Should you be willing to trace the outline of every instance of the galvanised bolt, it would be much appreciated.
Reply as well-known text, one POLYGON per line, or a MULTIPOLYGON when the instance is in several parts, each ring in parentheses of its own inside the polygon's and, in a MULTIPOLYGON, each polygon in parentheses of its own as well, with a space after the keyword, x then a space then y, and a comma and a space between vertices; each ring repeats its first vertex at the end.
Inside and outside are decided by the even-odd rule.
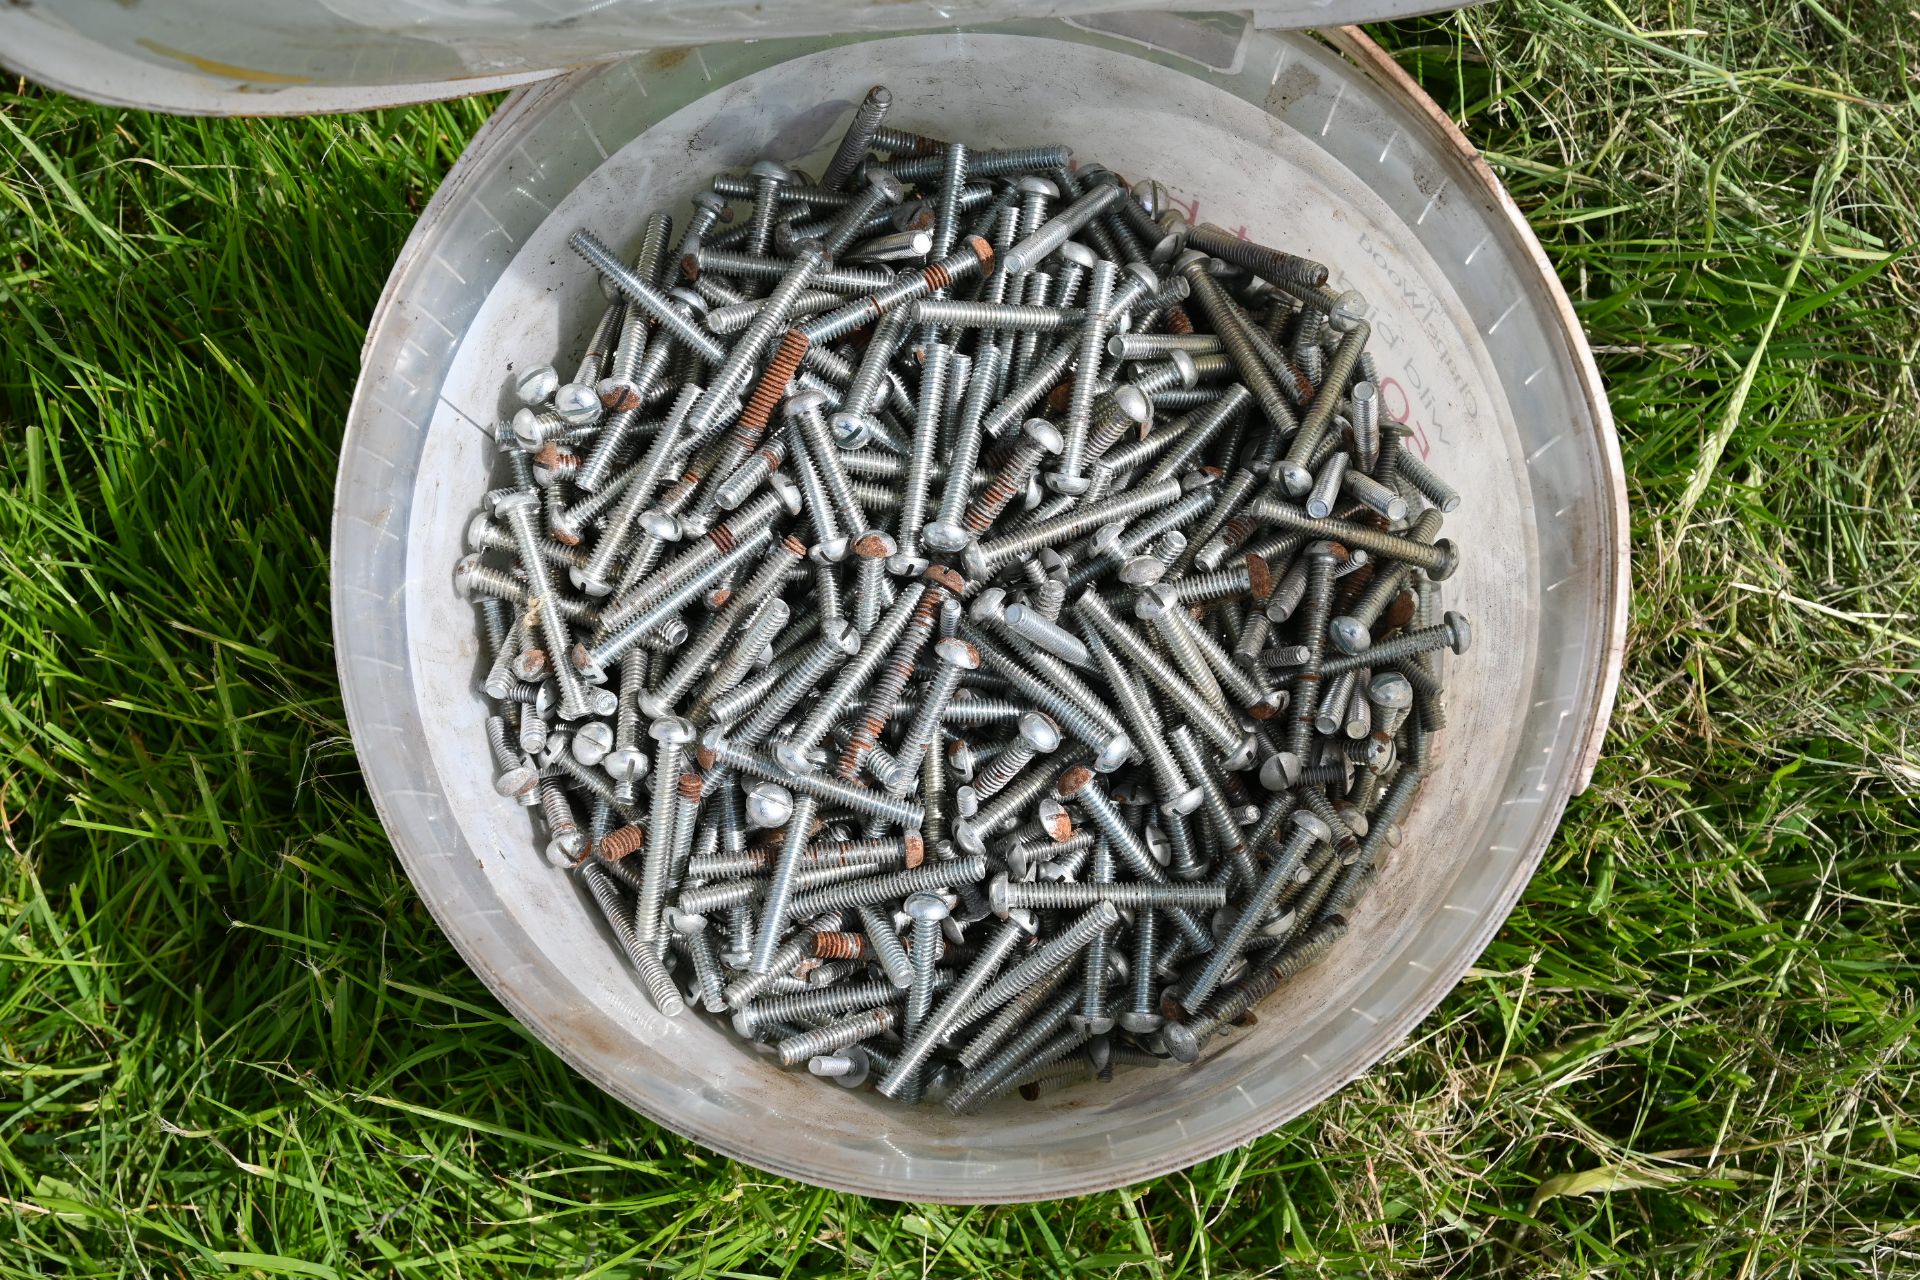
POLYGON ((995 914, 1005 918, 1012 909, 1079 908, 1103 901, 1122 906, 1203 908, 1223 906, 1227 899, 1226 885, 1212 883, 1186 884, 1139 882, 1077 883, 1012 882, 1004 872, 991 881, 989 895, 995 914))
POLYGON ((1463 614, 1449 610, 1439 625, 1409 630, 1388 640, 1376 642, 1363 652, 1326 660, 1321 667, 1321 675, 1330 676, 1371 666, 1382 666, 1401 659, 1445 648, 1457 655, 1466 653, 1471 643, 1470 624, 1463 614))
POLYGON ((1402 561, 1425 570, 1436 582, 1450 577, 1458 563, 1457 551, 1449 539, 1440 539, 1431 544, 1425 544, 1345 520, 1314 518, 1297 506, 1274 497, 1262 496, 1249 503, 1248 510, 1254 518, 1300 532, 1337 541, 1346 546, 1394 560, 1402 561))
POLYGON ((901 577, 920 573, 930 563, 920 552, 919 542, 925 525, 933 462, 942 434, 947 394, 951 347, 935 342, 926 348, 911 452, 902 484, 902 496, 895 539, 899 549, 889 561, 890 570, 901 577))

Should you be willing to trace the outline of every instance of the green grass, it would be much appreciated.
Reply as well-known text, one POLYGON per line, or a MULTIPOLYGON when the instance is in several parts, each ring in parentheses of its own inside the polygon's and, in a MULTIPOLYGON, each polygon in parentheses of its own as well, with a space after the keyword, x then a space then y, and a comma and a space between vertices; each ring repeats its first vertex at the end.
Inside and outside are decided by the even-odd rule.
POLYGON ((501 1011, 440 935, 392 858, 354 767, 330 657, 326 549, 333 464, 365 319, 408 227, 490 103, 288 122, 163 120, 4 86, 0 99, 0 826, 8 848, 0 895, 0 1270, 9 1275, 189 1274, 1018 1275, 1898 1276, 1920 1274, 1919 821, 1920 421, 1915 380, 1920 18, 1906 5, 1517 0, 1378 32, 1485 151, 1540 233, 1594 340, 1618 416, 1633 504, 1636 590, 1628 665, 1606 757, 1512 919, 1457 993, 1389 1060, 1310 1116, 1240 1151, 1129 1191, 1052 1205, 978 1210, 883 1205, 779 1182, 663 1134, 585 1086, 501 1011))

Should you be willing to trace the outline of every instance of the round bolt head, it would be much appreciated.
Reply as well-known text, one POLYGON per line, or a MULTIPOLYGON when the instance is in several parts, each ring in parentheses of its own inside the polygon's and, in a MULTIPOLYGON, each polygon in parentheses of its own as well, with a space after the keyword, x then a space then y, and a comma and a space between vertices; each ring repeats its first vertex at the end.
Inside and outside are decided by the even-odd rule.
POLYGON ((935 521, 927 524, 922 532, 922 539, 927 546, 944 554, 951 554, 962 550, 973 541, 973 534, 958 522, 944 521, 935 521))
POLYGON ((945 748, 948 768, 956 779, 963 782, 971 782, 975 773, 975 762, 971 744, 965 739, 955 738, 948 741, 945 748))
POLYGON ((649 727, 649 736, 664 745, 686 746, 694 742, 697 736, 697 730, 691 721, 679 716, 665 716, 653 720, 649 727))
POLYGON ((1151 620, 1180 607, 1180 602, 1177 594, 1172 587, 1162 584, 1154 584, 1142 590, 1136 598, 1134 608, 1135 616, 1143 620, 1151 620))
POLYGON ((1158 557, 1148 554, 1141 554, 1126 559, 1117 574, 1123 584, 1139 587, 1148 586, 1161 581, 1168 568, 1158 557))
POLYGON ((951 914, 951 909, 945 899, 937 894, 929 892, 917 892, 908 896, 903 903, 903 909, 910 918, 917 921, 937 922, 947 919, 951 914))
POLYGON ((982 592, 975 600, 969 611, 971 621, 983 625, 997 624, 1005 618, 1007 592, 1000 587, 991 587, 982 592))
POLYGON ((990 565, 977 542, 970 542, 958 553, 966 579, 974 580, 983 580, 990 575, 990 565))
POLYGON ((1116 406, 1125 416, 1127 420, 1137 425, 1143 431, 1151 423, 1153 415, 1151 401, 1137 385, 1127 383, 1114 388, 1113 393, 1116 406))
POLYGON ((1189 248, 1175 257, 1173 267, 1182 274, 1188 274, 1197 269, 1204 270, 1212 260, 1205 254, 1189 248))
POLYGON ((1058 428, 1052 423, 1042 418, 1029 418, 1023 424, 1021 430, 1026 437, 1041 448, 1046 455, 1058 455, 1064 447, 1064 440, 1058 428))
POLYGON ((1471 627, 1468 619, 1463 615, 1454 611, 1447 611, 1443 617, 1443 624, 1448 628, 1449 634, 1448 648, 1456 655, 1466 654, 1471 645, 1471 627))
POLYGON ((1158 275, 1148 264, 1141 262, 1128 263, 1124 269, 1127 274, 1144 283, 1147 295, 1158 292, 1161 283, 1158 275))
POLYGON ((1100 752, 1092 764, 1096 772, 1106 773, 1116 770, 1129 759, 1133 752, 1134 748, 1130 738, 1123 733, 1112 738, 1100 752))
POLYGON ((703 190, 692 197, 691 202, 696 208, 708 211, 717 215, 729 212, 729 206, 727 200, 711 190, 703 190))
POLYGON ((1329 636, 1342 652, 1349 655, 1361 653, 1370 648, 1372 641, 1370 630, 1355 617, 1343 615, 1330 620, 1328 631, 1329 636))
POLYGON ((615 783, 633 783, 646 774, 649 764, 646 754, 634 748, 616 748, 608 752, 601 761, 602 768, 615 783))
POLYGON ((1052 492, 1066 496, 1078 496, 1085 493, 1091 486, 1091 479, 1084 475, 1070 475, 1057 471, 1046 473, 1043 481, 1052 492))
POLYGON ((831 646, 836 649, 844 656, 851 657, 859 652, 861 645, 860 633, 845 619, 826 619, 821 626, 821 637, 831 646))
POLYGON ((749 787, 745 796, 744 816, 750 828, 765 829, 784 827, 791 816, 794 798, 787 788, 771 781, 761 780, 749 787))
POLYGON ((568 383, 559 387, 554 394, 553 401, 554 410, 564 421, 574 426, 586 426, 596 421, 602 412, 600 397, 594 388, 580 383, 568 383))
POLYGON ((863 448, 871 441, 876 421, 869 415, 840 411, 830 415, 829 426, 837 444, 844 449, 853 450, 863 448))
POLYGON ((887 564, 889 574, 900 577, 917 577, 930 566, 931 561, 923 555, 900 552, 888 558, 887 564))
POLYGON ((1292 818, 1295 825, 1312 835, 1316 840, 1324 843, 1333 841, 1333 833, 1331 827, 1317 815, 1308 809, 1299 809, 1294 811, 1292 818))
POLYGON ((503 771, 495 779, 495 791, 503 797, 517 799, 536 792, 539 782, 538 771, 523 763, 503 771))
POLYGON ((1165 1020, 1160 1014, 1128 1010, 1120 1013, 1115 1022, 1121 1030, 1137 1035, 1149 1035, 1159 1031, 1165 1025, 1165 1020))
POLYGON ((1130 195, 1150 217, 1155 217, 1168 205, 1169 193, 1165 185, 1156 179, 1144 178, 1135 182, 1130 188, 1130 195))
POLYGON ((678 541, 681 536, 682 530, 680 522, 675 516, 659 509, 650 509, 640 514, 638 518, 643 531, 650 536, 664 542, 678 541))
POLYGON ((1262 786, 1269 791, 1277 792, 1289 789, 1298 784, 1303 766, 1298 756, 1292 752, 1282 751, 1270 756, 1262 765, 1259 776, 1262 786))
POLYGON ((1043 754, 1051 753, 1060 746, 1062 739, 1061 728, 1051 717, 1036 711, 1028 711, 1021 715, 1018 726, 1019 735, 1036 753, 1043 754))
POLYGON ((549 865, 558 868, 569 868, 586 847, 586 836, 576 831, 550 841, 545 849, 545 857, 549 865))
POLYGON ((1441 558, 1435 566, 1426 570, 1428 579, 1435 582, 1443 581, 1452 576, 1458 566, 1458 551, 1451 539, 1441 538, 1432 545, 1441 558))
POLYGON ((1167 1022, 1161 1028, 1162 1041, 1170 1056, 1176 1061, 1187 1065, 1198 1059, 1199 1043, 1185 1023, 1167 1022))
POLYGON ((937 658, 944 663, 966 670, 978 670, 981 664, 981 657, 977 648, 972 644, 957 637, 945 637, 936 642, 935 649, 937 658))
POLYGON ((601 720, 590 720, 576 726, 571 743, 572 756, 580 763, 590 768, 600 764, 613 746, 614 736, 612 726, 601 720))
POLYGON ((776 471, 767 476, 766 485, 780 499, 783 508, 788 516, 796 516, 800 514, 804 505, 802 495, 797 485, 780 472, 776 471))
POLYGON ((552 397, 560 385, 558 373, 551 364, 542 364, 527 368, 516 376, 514 386, 516 396, 526 405, 531 406, 542 404, 552 397))
POLYGON ((1067 1022, 1076 1033, 1083 1033, 1092 1037, 1103 1036, 1111 1032, 1115 1020, 1103 1014, 1089 1017, 1077 1011, 1068 1015, 1067 1022))
POLYGON ((870 187, 880 192, 888 205, 898 205, 905 198, 906 188, 892 173, 883 168, 869 168, 864 175, 870 187))
POLYGON ((1404 710, 1411 707, 1413 699, 1413 689, 1406 677, 1397 671, 1387 671, 1375 676, 1370 683, 1368 697, 1375 706, 1387 710, 1404 710))
POLYGON ((1122 543, 1121 538, 1126 526, 1124 521, 1115 521, 1100 526, 1091 537, 1090 543, 1093 554, 1096 558, 1108 558, 1120 555, 1122 551, 1122 543))
POLYGON ((773 753, 778 764, 790 774, 798 774, 811 772, 813 767, 805 749, 789 739, 775 746, 773 753))
POLYGON ((825 393, 811 389, 803 389, 787 397, 782 406, 783 417, 789 420, 801 417, 808 413, 821 411, 826 403, 825 393))
POLYGON ((962 817, 951 825, 951 834, 954 844, 964 852, 970 855, 978 855, 986 852, 986 847, 978 829, 968 818, 962 817))
POLYGON ((988 886, 988 899, 991 910, 997 916, 1005 920, 1011 910, 1010 893, 1010 881, 1008 873, 1003 872, 994 876, 988 886))
POLYGON ((753 164, 747 172, 750 179, 765 179, 781 183, 793 182, 795 176, 794 172, 786 166, 771 160, 763 159, 753 164))
POLYGON ((1185 816, 1197 810, 1204 798, 1203 790, 1196 785, 1166 801, 1160 806, 1162 811, 1169 816, 1185 816))
POLYGON ((1175 350, 1167 354, 1167 360, 1173 364, 1180 379, 1179 385, 1183 389, 1191 389, 1198 384, 1199 376, 1197 365, 1189 352, 1175 350))
POLYGON ((1311 491, 1314 481, 1313 473, 1300 464, 1284 461, 1276 464, 1281 482, 1289 495, 1295 497, 1305 496, 1311 491))
POLYGON ((1329 314, 1329 323, 1334 330, 1344 333, 1353 329, 1357 323, 1365 319, 1370 311, 1370 306, 1362 294, 1354 290, 1346 290, 1338 295, 1329 314))
POLYGON ((817 564, 836 564, 845 560, 851 549, 851 539, 845 536, 836 536, 819 543, 808 550, 808 559, 817 564))
POLYGON ((1060 195, 1059 189, 1055 183, 1038 175, 1026 175, 1016 180, 1015 187, 1020 194, 1041 196, 1050 199, 1058 199, 1060 195))
POLYGON ((1099 260, 1098 255, 1089 247, 1080 241, 1068 240, 1060 246, 1057 252, 1060 257, 1086 271, 1091 271, 1099 260))
POLYGON ((708 919, 704 915, 686 912, 674 906, 670 905, 664 908, 663 919, 670 929, 683 936, 690 936, 706 929, 708 925, 708 919))
POLYGON ((540 418, 536 410, 530 407, 523 407, 515 412, 510 422, 511 432, 515 442, 524 450, 530 452, 538 450, 542 446, 540 418))
POLYGON ((475 589, 478 575, 481 565, 481 556, 477 553, 470 553, 461 557, 456 563, 453 576, 456 590, 463 599, 471 600, 479 597, 475 589))

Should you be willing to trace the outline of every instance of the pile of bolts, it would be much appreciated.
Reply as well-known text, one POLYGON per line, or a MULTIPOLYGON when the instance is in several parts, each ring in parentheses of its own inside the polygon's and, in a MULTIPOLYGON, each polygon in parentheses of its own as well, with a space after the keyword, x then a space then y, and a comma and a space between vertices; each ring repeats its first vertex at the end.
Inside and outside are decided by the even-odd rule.
POLYGON ((712 180, 675 241, 667 213, 651 214, 630 260, 583 230, 569 240, 610 299, 572 380, 544 364, 513 377, 521 407, 496 433, 505 480, 474 519, 456 581, 478 607, 492 663, 484 681, 497 790, 539 813, 551 862, 578 876, 659 1012, 675 1017, 693 1000, 783 1064, 903 1101, 941 1100, 955 1112, 1128 1068, 1185 1061, 1336 942, 1394 844, 1444 721, 1441 650, 1466 651, 1469 626, 1437 600, 1457 553, 1438 532, 1459 498, 1381 412, 1364 300, 1329 288, 1326 266, 1181 219, 1161 185, 1070 162, 1065 146, 985 151, 884 126, 891 95, 873 89, 819 180, 770 161, 712 180))

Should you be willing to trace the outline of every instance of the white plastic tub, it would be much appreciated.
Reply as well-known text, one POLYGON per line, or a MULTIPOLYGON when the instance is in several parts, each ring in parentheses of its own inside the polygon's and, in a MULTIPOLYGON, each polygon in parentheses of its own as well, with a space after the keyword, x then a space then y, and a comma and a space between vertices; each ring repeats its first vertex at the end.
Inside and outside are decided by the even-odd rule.
POLYGON ((538 1037, 606 1090, 672 1130, 759 1167, 814 1183, 882 1196, 947 1201, 1015 1201, 1108 1189, 1193 1163, 1275 1128, 1374 1064, 1449 992, 1507 914, 1595 759, 1617 681, 1626 605, 1626 509, 1618 449, 1597 374, 1564 294, 1507 195, 1439 112, 1359 33, 1273 34, 1228 22, 1157 15, 1103 32, 1052 20, 933 35, 782 40, 678 50, 573 73, 517 92, 477 137, 418 224, 374 315, 341 462, 334 536, 336 640, 353 735, 384 823, 423 897, 473 968, 538 1037), (959 1119, 785 1073, 703 1017, 655 1015, 576 883, 540 858, 527 814, 491 790, 474 618, 451 584, 465 522, 489 481, 492 421, 508 412, 507 368, 575 352, 605 303, 594 277, 563 245, 582 226, 616 245, 632 243, 648 210, 683 204, 714 173, 770 156, 815 167, 869 84, 895 90, 892 125, 998 147, 1060 141, 1130 177, 1161 177, 1205 219, 1324 261, 1371 300, 1385 404, 1465 496, 1447 528, 1464 553, 1445 600, 1473 617, 1477 644, 1450 672, 1452 722, 1397 850, 1344 942, 1193 1068, 1123 1072, 1116 1081, 959 1119))

